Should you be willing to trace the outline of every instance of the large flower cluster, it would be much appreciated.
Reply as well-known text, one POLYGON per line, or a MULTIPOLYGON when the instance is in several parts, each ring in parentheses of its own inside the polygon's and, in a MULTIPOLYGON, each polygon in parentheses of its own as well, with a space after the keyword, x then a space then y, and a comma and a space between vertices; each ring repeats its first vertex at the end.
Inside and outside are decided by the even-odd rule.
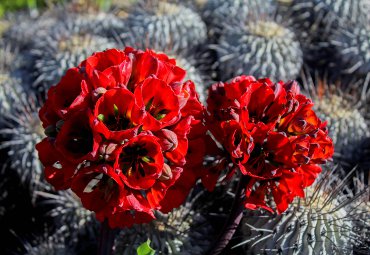
POLYGON ((39 114, 48 137, 37 145, 40 159, 45 167, 45 178, 57 189, 71 188, 80 198, 86 208, 95 212, 98 220, 108 219, 110 227, 121 227, 151 221, 154 217, 153 210, 160 210, 163 205, 171 209, 171 200, 163 201, 165 194, 181 175, 188 150, 188 134, 193 125, 202 122, 194 117, 204 110, 195 91, 194 84, 190 81, 183 82, 186 72, 177 66, 175 60, 149 50, 141 51, 129 48, 122 51, 115 49, 95 53, 77 67, 69 69, 59 83, 48 91, 48 99, 39 114))
POLYGON ((311 100, 299 93, 299 87, 295 81, 273 83, 268 79, 261 79, 257 80, 251 76, 240 76, 235 78, 229 83, 221 83, 215 84, 209 89, 208 108, 208 125, 213 135, 223 146, 227 154, 228 159, 233 163, 232 171, 239 169, 242 175, 247 176, 245 206, 250 209, 263 208, 273 212, 271 204, 266 202, 272 194, 278 212, 283 212, 296 196, 304 197, 304 188, 312 184, 321 171, 320 165, 333 156, 333 142, 327 135, 326 124, 320 120, 312 109, 313 104, 311 100))

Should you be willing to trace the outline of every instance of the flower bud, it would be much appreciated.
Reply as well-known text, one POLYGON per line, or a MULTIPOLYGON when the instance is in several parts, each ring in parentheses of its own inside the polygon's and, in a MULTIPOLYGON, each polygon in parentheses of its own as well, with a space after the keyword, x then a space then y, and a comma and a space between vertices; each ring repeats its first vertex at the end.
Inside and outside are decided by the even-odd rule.
POLYGON ((178 144, 178 141, 177 136, 174 132, 167 129, 163 129, 156 132, 156 136, 160 139, 160 142, 159 142, 164 152, 165 151, 172 151, 177 148, 178 144))
POLYGON ((54 125, 50 125, 46 127, 44 131, 45 135, 48 137, 56 137, 57 133, 56 127, 54 125))
POLYGON ((102 87, 100 87, 96 88, 92 93, 92 96, 93 102, 96 102, 102 95, 106 93, 107 90, 106 89, 102 87))
POLYGON ((117 148, 118 145, 114 143, 108 142, 106 142, 102 144, 99 149, 99 152, 102 160, 109 161, 114 161, 115 159, 115 152, 117 148))
POLYGON ((62 127, 64 123, 64 121, 63 120, 59 120, 56 124, 56 131, 59 132, 62 127))
POLYGON ((161 176, 160 175, 159 180, 164 181, 166 181, 172 179, 173 176, 172 171, 169 165, 165 163, 164 164, 161 176))

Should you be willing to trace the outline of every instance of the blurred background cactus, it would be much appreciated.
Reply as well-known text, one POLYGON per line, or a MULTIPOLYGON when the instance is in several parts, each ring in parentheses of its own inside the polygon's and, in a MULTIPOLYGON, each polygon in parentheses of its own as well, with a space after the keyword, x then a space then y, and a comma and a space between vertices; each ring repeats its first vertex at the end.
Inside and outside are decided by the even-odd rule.
MULTIPOLYGON (((315 111, 327 121, 329 132, 335 143, 336 154, 333 160, 337 168, 329 165, 322 176, 313 187, 309 188, 307 198, 296 200, 287 212, 281 215, 271 215, 265 212, 245 212, 244 220, 224 254, 338 254, 369 254, 370 215, 368 187, 370 164, 370 31, 370 5, 368 0, 180 0, 0 0, 0 231, 4 254, 90 254, 96 253, 99 224, 91 212, 83 208, 78 198, 70 191, 56 191, 45 181, 34 145, 44 137, 38 118, 38 110, 45 98, 47 89, 58 81, 67 69, 76 65, 92 53, 106 48, 131 46, 162 51, 177 59, 177 64, 187 70, 187 78, 194 81, 201 100, 205 103, 209 86, 216 81, 226 81, 236 75, 247 74, 279 80, 298 79, 302 89, 315 102, 315 111)), ((228 214, 235 194, 235 186, 219 183, 214 193, 205 192, 197 185, 185 204, 166 215, 158 215, 158 220, 150 224, 122 230, 115 241, 115 254, 136 254, 136 248, 148 239, 158 254, 206 254, 228 214)))

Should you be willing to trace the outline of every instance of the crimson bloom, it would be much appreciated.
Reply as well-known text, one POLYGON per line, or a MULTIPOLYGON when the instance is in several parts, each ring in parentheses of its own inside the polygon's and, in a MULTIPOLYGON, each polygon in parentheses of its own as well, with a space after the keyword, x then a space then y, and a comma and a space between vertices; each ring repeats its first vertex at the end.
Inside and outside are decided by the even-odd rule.
POLYGON ((279 213, 284 212, 296 196, 304 197, 304 188, 312 184, 321 171, 319 164, 324 163, 333 156, 333 143, 329 137, 324 123, 320 120, 312 109, 313 104, 311 100, 299 93, 299 85, 294 81, 273 83, 267 78, 258 80, 251 76, 240 76, 235 78, 229 83, 221 83, 215 84, 209 89, 207 125, 217 141, 221 143, 226 153, 225 160, 233 163, 231 175, 237 168, 242 175, 248 177, 244 202, 246 207, 252 209, 263 208, 273 212, 271 205, 266 203, 268 197, 272 196, 279 213))
POLYGON ((199 101, 194 85, 191 81, 183 82, 186 72, 176 65, 175 60, 149 50, 144 51, 127 48, 123 50, 113 49, 95 53, 76 67, 69 69, 59 83, 48 90, 48 98, 39 113, 47 137, 36 146, 41 161, 45 167, 45 178, 57 189, 72 189, 81 199, 82 203, 86 208, 95 212, 98 219, 102 221, 107 219, 111 227, 128 227, 133 224, 148 222, 154 219, 154 210, 168 211, 179 205, 178 201, 173 202, 165 193, 176 184, 186 169, 186 176, 190 170, 186 168, 189 136, 191 130, 204 130, 203 112, 204 108, 199 101))

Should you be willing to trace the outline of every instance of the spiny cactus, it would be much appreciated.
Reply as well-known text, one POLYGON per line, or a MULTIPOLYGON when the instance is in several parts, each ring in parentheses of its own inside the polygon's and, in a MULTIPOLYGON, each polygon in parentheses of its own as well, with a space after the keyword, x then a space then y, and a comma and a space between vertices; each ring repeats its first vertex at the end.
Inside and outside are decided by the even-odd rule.
MULTIPOLYGON (((251 211, 246 214, 242 223, 244 241, 235 246, 240 246, 245 245, 245 251, 249 254, 352 254, 353 246, 359 242, 364 244, 364 240, 361 237, 361 233, 354 228, 359 215, 353 209, 358 206, 358 199, 367 191, 365 190, 356 194, 352 193, 349 186, 351 175, 341 176, 336 169, 329 172, 325 172, 319 180, 311 187, 307 189, 307 196, 296 200, 287 211, 280 215, 272 215, 268 213, 259 211, 251 211)), ((369 212, 367 212, 368 217, 370 216, 369 212)))
POLYGON ((339 26, 343 24, 349 25, 348 28, 350 30, 354 27, 367 23, 367 16, 370 6, 367 0, 292 0, 289 9, 289 16, 291 21, 291 25, 296 29, 296 33, 300 41, 305 52, 305 59, 311 64, 315 66, 321 65, 336 64, 332 57, 333 52, 330 46, 330 37, 337 32, 339 26))
POLYGON ((70 22, 72 27, 78 28, 78 30, 85 31, 90 34, 102 37, 109 37, 114 39, 117 36, 116 31, 121 29, 125 26, 125 22, 123 20, 111 13, 99 12, 94 13, 87 13, 83 14, 79 13, 74 13, 67 15, 68 22, 70 22))
POLYGON ((330 136, 333 140, 335 147, 335 153, 334 158, 347 168, 353 168, 364 156, 364 151, 360 148, 365 138, 370 137, 368 105, 370 101, 370 92, 367 88, 370 80, 370 74, 365 81, 349 82, 348 86, 329 81, 325 78, 316 77, 315 79, 309 76, 303 75, 303 87, 315 103, 313 109, 317 112, 319 117, 327 121, 330 136), (362 87, 362 91, 359 91, 359 87, 362 87), (340 88, 345 86, 348 88, 340 88))
POLYGON ((176 60, 177 65, 185 70, 186 70, 187 74, 184 80, 191 80, 194 82, 196 90, 199 95, 201 102, 205 102, 206 97, 205 95, 206 89, 204 85, 204 82, 199 72, 191 62, 185 58, 179 57, 177 57, 176 60))
POLYGON ((179 3, 173 3, 169 1, 159 0, 152 0, 150 1, 140 1, 132 10, 126 20, 127 28, 130 32, 126 30, 120 33, 120 36, 124 42, 128 32, 131 37, 132 45, 141 48, 148 47, 169 53, 177 53, 203 43, 206 39, 206 26, 199 15, 195 12, 179 3))
POLYGON ((30 43, 32 39, 37 37, 45 33, 54 25, 59 21, 59 14, 52 12, 47 11, 42 14, 35 17, 32 17, 27 14, 23 13, 16 13, 12 15, 8 18, 12 24, 8 30, 4 31, 4 40, 9 43, 25 51, 29 50, 30 43))
POLYGON ((67 69, 77 65, 89 56, 96 51, 102 51, 106 49, 115 47, 115 43, 106 38, 94 35, 88 31, 83 27, 78 26, 78 23, 68 21, 64 23, 60 23, 52 28, 49 32, 42 35, 34 39, 32 44, 32 48, 29 53, 31 60, 31 66, 33 69, 34 80, 33 85, 38 91, 42 92, 47 90, 52 85, 56 84, 64 74, 67 69))
MULTIPOLYGON (((9 113, 13 107, 16 107, 19 102, 20 95, 24 92, 21 85, 22 83, 20 78, 12 74, 13 70, 18 67, 18 60, 16 57, 16 53, 12 50, 10 45, 4 45, 0 42, 0 110, 2 114, 9 113)), ((4 117, 0 117, 0 127, 2 126, 1 121, 4 117)))
POLYGON ((222 80, 227 80, 238 75, 245 74, 249 74, 258 77, 270 77, 273 81, 294 79, 298 74, 302 65, 302 53, 299 42, 295 38, 294 33, 287 28, 273 20, 265 20, 261 19, 244 25, 240 27, 231 27, 225 30, 219 41, 219 45, 216 45, 215 48, 218 54, 219 68, 220 75, 222 80))
POLYGON ((330 38, 330 44, 334 46, 335 48, 336 57, 334 59, 337 63, 337 65, 341 65, 342 73, 351 74, 365 75, 370 72, 370 23, 365 25, 359 25, 352 27, 347 25, 343 27, 330 38))
POLYGON ((210 37, 217 38, 223 31, 225 27, 234 25, 240 23, 244 23, 248 21, 251 17, 255 18, 259 16, 264 16, 269 13, 272 9, 272 1, 270 0, 263 1, 253 0, 209 0, 204 4, 202 16, 206 22, 209 27, 209 33, 210 37))
POLYGON ((28 240, 24 238, 20 238, 21 246, 17 247, 18 254, 39 255, 64 255, 69 254, 71 255, 76 254, 70 248, 66 246, 63 231, 59 231, 54 234, 49 236, 47 233, 47 229, 44 234, 39 236, 34 236, 28 240))
POLYGON ((194 48, 196 49, 190 50, 185 53, 173 56, 176 60, 177 65, 186 70, 187 74, 184 80, 191 80, 194 82, 196 90, 199 95, 201 102, 205 103, 207 96, 207 90, 210 85, 213 84, 216 75, 212 69, 211 65, 213 64, 213 58, 208 50, 203 48, 194 48))
POLYGON ((44 218, 52 220, 54 223, 53 225, 58 229, 63 229, 68 234, 67 236, 71 244, 79 241, 79 236, 90 237, 96 237, 98 226, 98 224, 92 212, 84 208, 79 198, 70 190, 54 191, 49 184, 43 183, 39 188, 34 190, 34 197, 36 201, 36 205, 42 213, 44 218))
POLYGON ((356 215, 359 215, 359 219, 355 227, 357 231, 361 232, 360 242, 356 242, 354 246, 354 250, 355 254, 359 254, 364 255, 368 254, 369 249, 370 245, 370 238, 369 240, 370 232, 370 219, 369 215, 370 209, 370 205, 369 196, 367 196, 367 201, 365 201, 359 205, 356 209, 356 215))
POLYGON ((2 167, 0 169, 0 178, 1 176, 0 185, 0 222, 1 222, 4 216, 10 208, 8 208, 7 203, 9 195, 9 189, 10 185, 9 184, 10 182, 9 177, 5 176, 7 175, 6 168, 2 167))
POLYGON ((290 5, 291 17, 293 20, 292 25, 296 27, 301 32, 300 37, 308 39, 315 37, 324 37, 336 29, 339 24, 348 23, 354 24, 365 23, 367 19, 367 14, 370 6, 367 0, 296 0, 292 0, 290 5))
POLYGON ((0 149, 7 151, 8 157, 6 164, 13 169, 17 171, 23 183, 30 183, 31 186, 38 183, 43 174, 43 170, 34 146, 44 138, 43 128, 38 117, 39 101, 32 93, 27 95, 23 93, 19 97, 15 105, 11 107, 9 113, 5 113, 2 117, 2 123, 3 127, 0 130, 0 134, 1 140, 0 145, 0 149))
MULTIPOLYGON (((151 240, 151 247, 156 250, 160 254, 204 254, 210 247, 212 240, 213 228, 206 218, 207 210, 201 211, 194 208, 195 203, 200 203, 199 199, 200 195, 188 201, 180 207, 165 215, 158 212, 156 214, 157 219, 151 223, 143 225, 136 225, 129 229, 125 229, 121 231, 115 242, 115 254, 119 254, 123 255, 130 254, 135 254, 136 248, 148 239, 151 240)), ((210 202, 205 201, 206 205, 210 202)))

